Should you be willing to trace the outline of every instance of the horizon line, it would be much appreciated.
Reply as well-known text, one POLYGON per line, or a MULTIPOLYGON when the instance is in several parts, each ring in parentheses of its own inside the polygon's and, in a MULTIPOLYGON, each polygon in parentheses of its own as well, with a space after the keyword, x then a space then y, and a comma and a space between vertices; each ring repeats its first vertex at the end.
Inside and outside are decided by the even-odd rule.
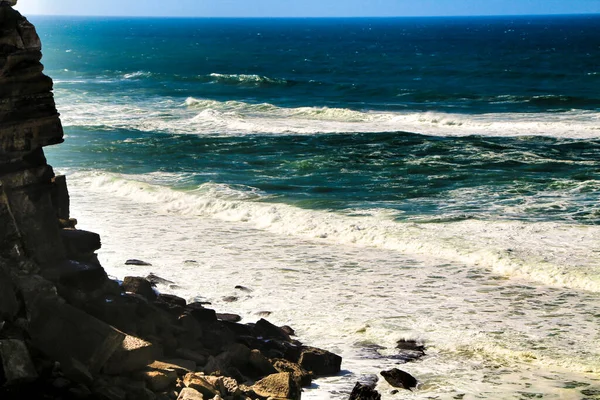
POLYGON ((18 11, 25 17, 31 16, 40 17, 91 17, 114 18, 154 18, 159 19, 163 18, 184 19, 374 19, 397 18, 478 18, 501 17, 557 17, 561 16, 565 17, 574 16, 600 16, 600 13, 550 13, 546 14, 542 13, 526 14, 483 14, 471 15, 467 14, 445 15, 400 15, 384 16, 380 15, 364 16, 199 16, 167 15, 162 16, 152 15, 108 15, 96 14, 92 15, 78 14, 25 14, 18 11))

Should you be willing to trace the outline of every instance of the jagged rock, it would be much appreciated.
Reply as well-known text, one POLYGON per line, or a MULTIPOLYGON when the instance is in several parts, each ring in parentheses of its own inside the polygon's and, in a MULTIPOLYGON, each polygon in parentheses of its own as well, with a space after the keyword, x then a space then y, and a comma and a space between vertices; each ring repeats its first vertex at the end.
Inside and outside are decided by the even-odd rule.
POLYGON ((271 361, 274 368, 279 372, 288 372, 292 374, 294 378, 301 387, 307 387, 311 385, 312 381, 312 374, 308 371, 303 368, 298 364, 284 359, 276 359, 271 361))
POLYGON ((340 372, 342 359, 341 357, 326 350, 316 348, 307 346, 303 346, 301 354, 298 363, 305 369, 312 372, 317 376, 325 376, 334 375, 340 372))
POLYGON ((71 357, 66 359, 61 363, 61 367, 63 372, 65 376, 74 381, 86 385, 90 385, 93 381, 93 377, 91 373, 87 367, 82 363, 76 359, 71 357))
POLYGON ((295 333, 294 329, 287 325, 284 325, 279 328, 283 331, 283 332, 289 336, 296 336, 295 333))
POLYGON ((381 396, 372 386, 364 385, 359 382, 357 382, 354 387, 348 400, 380 400, 381 396))
POLYGON ((381 372, 382 377, 392 386, 406 389, 411 390, 412 388, 416 388, 418 382, 413 376, 406 372, 398 369, 394 368, 389 370, 381 372))
MULTIPOLYGON (((186 300, 178 296, 173 295, 169 294, 161 294, 163 293, 159 294, 158 299, 166 303, 176 306, 185 307, 187 303, 186 300)), ((153 283, 152 281, 149 282, 153 283)))
POLYGON ((252 390, 258 395, 267 398, 288 399, 295 400, 300 399, 300 388, 297 384, 291 373, 284 372, 270 375, 257 382, 252 386, 252 390))
POLYGON ((46 278, 60 286, 64 286, 70 289, 79 289, 88 292, 96 290, 105 285, 108 280, 108 277, 105 271, 99 264, 83 262, 72 260, 62 260, 46 267, 41 274, 46 278))
POLYGON ((141 260, 135 259, 128 259, 125 263, 125 265, 129 265, 144 266, 152 266, 152 264, 141 260))
POLYGON ((215 395, 220 394, 219 389, 212 383, 209 380, 207 376, 197 373, 190 373, 184 376, 183 382, 185 386, 193 389, 201 393, 205 397, 212 399, 215 395))
POLYGON ((235 288, 236 289, 240 290, 241 291, 248 292, 252 292, 252 290, 244 286, 240 285, 236 285, 235 288))
POLYGON ((208 323, 217 321, 217 316, 215 310, 211 309, 208 309, 198 305, 198 303, 191 303, 187 305, 187 312, 193 316, 197 320, 202 323, 208 323))
POLYGON ((151 343, 130 335, 127 335, 122 342, 121 346, 113 353, 104 366, 103 371, 107 374, 114 375, 141 370, 161 356, 161 350, 156 346, 151 343))
POLYGON ((177 398, 177 400, 204 400, 204 396, 198 391, 192 388, 186 388, 182 389, 177 398))
POLYGON ((127 292, 138 294, 151 301, 157 300, 157 295, 153 288, 151 283, 143 277, 136 277, 128 276, 124 278, 122 285, 123 289, 127 292))
POLYGON ((14 339, 7 339, 5 340, 0 340, 0 357, 2 364, 6 385, 11 385, 31 382, 37 379, 38 375, 30 357, 28 349, 23 341, 14 339))

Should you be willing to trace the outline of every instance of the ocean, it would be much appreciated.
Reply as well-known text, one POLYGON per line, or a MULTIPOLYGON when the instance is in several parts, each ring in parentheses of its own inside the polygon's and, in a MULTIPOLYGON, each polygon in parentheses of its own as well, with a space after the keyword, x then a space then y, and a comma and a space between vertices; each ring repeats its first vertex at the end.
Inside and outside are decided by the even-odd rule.
POLYGON ((103 246, 98 255, 108 273, 116 278, 153 273, 176 283, 158 289, 194 300, 210 301, 217 311, 239 313, 245 322, 255 322, 262 311, 272 323, 291 325, 302 341, 343 355, 342 374, 318 380, 302 394, 304 399, 346 399, 355 382, 396 366, 414 375, 420 383, 416 391, 395 393, 381 377, 377 387, 385 399, 600 399, 600 51, 600 15, 589 16, 341 19, 186 19, 30 17, 42 38, 45 72, 54 79, 55 97, 65 130, 65 143, 45 149, 54 171, 67 175, 73 213, 81 228, 101 233, 103 246), (413 339, 427 347, 425 358, 402 365, 395 346, 398 339, 413 339), (128 258, 144 259, 153 266, 125 266, 128 258), (235 285, 247 286, 252 292, 239 292, 235 285))

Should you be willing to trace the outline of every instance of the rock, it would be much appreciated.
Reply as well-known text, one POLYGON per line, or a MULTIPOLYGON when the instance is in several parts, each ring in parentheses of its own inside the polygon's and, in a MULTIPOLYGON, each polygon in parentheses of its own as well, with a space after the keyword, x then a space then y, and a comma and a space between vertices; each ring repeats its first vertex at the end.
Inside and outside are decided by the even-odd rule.
POLYGON ((399 349, 399 354, 388 356, 390 358, 404 362, 404 363, 414 361, 424 356, 425 354, 425 346, 417 343, 416 341, 412 340, 401 339, 397 343, 396 349, 399 349))
POLYGON ((418 382, 413 376, 406 372, 398 369, 394 368, 389 370, 381 372, 382 377, 392 386, 406 389, 410 390, 416 387, 418 382))
POLYGON ((71 358, 80 362, 92 373, 98 372, 124 341, 125 335, 107 324, 69 305, 42 298, 30 305, 32 310, 30 314, 29 332, 34 346, 51 358, 62 363, 69 363, 71 358))
POLYGON ((148 388, 154 392, 161 392, 165 391, 172 385, 174 385, 178 377, 178 376, 175 370, 166 370, 164 369, 160 371, 147 371, 143 372, 143 377, 148 386, 148 388))
POLYGON ((312 374, 308 371, 303 368, 298 364, 284 359, 276 359, 271 361, 274 368, 279 372, 288 372, 292 374, 294 378, 301 387, 307 387, 311 385, 312 381, 312 374))
POLYGON ((267 398, 288 399, 295 400, 300 399, 300 389, 291 373, 284 372, 270 375, 257 382, 252 386, 252 390, 258 395, 267 398))
POLYGON ((202 323, 208 323, 217 321, 217 316, 215 310, 202 307, 190 307, 191 304, 188 304, 187 309, 190 314, 198 321, 202 323))
POLYGON ((199 365, 205 365, 207 362, 207 357, 203 354, 200 353, 193 350, 182 348, 178 348, 175 352, 177 356, 182 358, 183 359, 191 361, 199 365))
POLYGON ((227 296, 222 298, 222 300, 225 302, 235 302, 239 300, 239 298, 235 296, 227 296))
POLYGON ((240 290, 241 291, 248 292, 252 292, 252 290, 244 286, 240 285, 236 285, 235 288, 236 289, 240 290))
POLYGON ((236 314, 224 313, 217 313, 216 315, 219 320, 231 322, 237 322, 241 321, 242 317, 236 314))
POLYGON ((95 398, 99 400, 127 400, 127 395, 126 391, 118 387, 110 386, 99 386, 94 388, 92 391, 95 398))
POLYGON ((1 0, 11 6, 15 6, 16 5, 18 0, 1 0))
POLYGON ((126 335, 120 347, 114 353, 106 363, 103 369, 104 373, 111 375, 116 375, 141 370, 161 356, 161 350, 151 343, 130 335, 126 335))
POLYGON ((192 388, 186 388, 182 389, 177 398, 177 400, 204 400, 204 396, 198 391, 192 388))
POLYGON ((281 326, 280 328, 283 332, 289 336, 296 336, 295 333, 294 329, 287 325, 283 325, 285 326, 281 326))
POLYGON ((177 374, 182 376, 190 372, 194 372, 196 368, 196 364, 194 361, 185 359, 167 359, 163 361, 155 361, 148 365, 148 369, 152 370, 167 371, 172 370, 178 373, 177 374))
POLYGON ((93 377, 91 373, 87 367, 83 363, 71 357, 62 362, 61 365, 62 371, 64 375, 73 381, 79 383, 86 385, 89 385, 93 383, 93 377))
POLYGON ((203 331, 202 324, 195 318, 190 314, 187 313, 180 316, 178 320, 179 325, 185 329, 189 338, 193 340, 197 340, 203 336, 203 331))
POLYGON ((249 359, 249 363, 256 372, 253 376, 264 376, 274 374, 278 372, 286 372, 284 371, 278 371, 264 355, 258 349, 254 349, 250 351, 249 359))
POLYGON ((63 175, 56 175, 51 181, 52 183, 51 200, 56 213, 57 218, 60 220, 64 220, 68 221, 70 218, 70 199, 67 186, 66 177, 63 175))
POLYGON ((366 385, 363 385, 359 382, 357 382, 354 387, 348 400, 380 400, 381 396, 374 388, 366 385))
POLYGON ((341 357, 328 351, 312 347, 304 346, 303 345, 299 361, 300 366, 308 371, 312 371, 315 376, 325 376, 334 375, 340 372, 342 359, 341 357))
POLYGON ((101 248, 101 243, 100 236, 96 233, 83 230, 73 229, 61 229, 60 234, 65 247, 66 255, 69 259, 78 259, 86 256, 101 248))
POLYGON ((146 279, 154 285, 161 284, 173 284, 174 282, 161 277, 154 274, 155 273, 150 273, 150 274, 146 276, 146 279))
POLYGON ((278 339, 286 341, 291 341, 290 337, 280 328, 266 320, 262 318, 255 323, 254 329, 256 336, 272 339, 278 339))
POLYGON ((4 320, 13 321, 19 311, 20 306, 16 296, 15 288, 12 279, 0 264, 0 320, 4 320))
POLYGON ((158 296, 154 290, 151 283, 143 277, 136 277, 128 276, 124 278, 122 285, 123 289, 127 292, 137 294, 142 296, 150 301, 156 300, 158 296))
POLYGON ((38 375, 30 357, 28 349, 23 341, 14 339, 7 339, 5 340, 0 340, 0 357, 2 364, 5 380, 7 386, 32 382, 38 378, 38 375))
POLYGON ((104 286, 108 280, 106 272, 99 264, 95 263, 84 262, 73 260, 62 260, 51 265, 47 265, 41 273, 47 279, 55 283, 61 289, 66 290, 76 289, 88 292, 96 290, 104 286))
POLYGON ((256 312, 256 316, 257 315, 261 317, 267 317, 271 315, 273 313, 270 311, 258 311, 260 312, 256 312))
POLYGON ((129 265, 144 266, 152 266, 152 264, 141 260, 135 259, 128 259, 125 263, 125 265, 129 265))
POLYGON ((183 380, 185 386, 193 389, 197 391, 207 398, 212 399, 215 395, 220 394, 219 390, 214 384, 209 381, 208 377, 198 373, 190 373, 186 374, 183 380))

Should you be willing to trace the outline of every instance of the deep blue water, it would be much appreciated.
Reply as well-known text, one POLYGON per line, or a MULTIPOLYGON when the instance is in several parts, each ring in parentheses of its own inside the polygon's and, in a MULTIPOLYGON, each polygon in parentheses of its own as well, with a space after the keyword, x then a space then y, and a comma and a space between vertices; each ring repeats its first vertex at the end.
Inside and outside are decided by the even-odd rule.
POLYGON ((68 138, 64 145, 47 151, 54 167, 105 171, 129 174, 165 174, 156 182, 187 191, 207 182, 227 185, 255 201, 283 202, 311 209, 335 210, 350 213, 373 209, 392 209, 397 220, 432 221, 472 218, 491 219, 548 220, 600 224, 600 38, 600 16, 340 19, 152 19, 32 17, 43 41, 46 73, 55 79, 56 98, 68 138))

